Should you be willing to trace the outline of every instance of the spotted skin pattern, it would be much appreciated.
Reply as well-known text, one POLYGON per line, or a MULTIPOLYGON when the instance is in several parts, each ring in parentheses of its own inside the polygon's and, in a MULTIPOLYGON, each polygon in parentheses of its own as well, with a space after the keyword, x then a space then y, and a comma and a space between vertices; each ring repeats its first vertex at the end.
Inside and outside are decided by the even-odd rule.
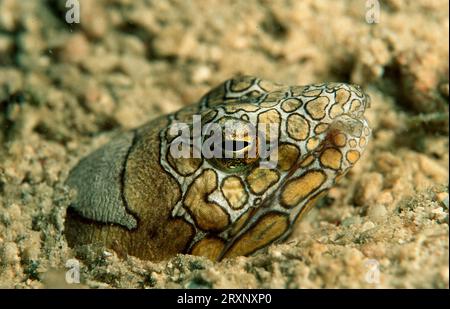
MULTIPOLYGON (((206 94, 197 105, 189 106, 177 112, 153 121, 135 130, 119 150, 128 149, 127 155, 119 155, 117 160, 123 161, 123 169, 116 177, 121 181, 122 199, 117 198, 116 206, 108 207, 99 198, 81 199, 80 195, 96 195, 86 184, 93 160, 89 159, 75 167, 67 182, 79 192, 68 213, 66 232, 69 244, 101 243, 124 254, 131 254, 145 259, 160 260, 180 252, 204 256, 214 260, 250 254, 276 241, 281 241, 289 236, 295 223, 299 221, 322 195, 358 161, 370 138, 371 131, 364 116, 365 109, 369 106, 370 100, 357 85, 338 83, 315 84, 306 86, 286 86, 249 76, 244 76, 226 81, 206 94), (192 123, 194 115, 201 115, 200 123, 201 129, 212 123, 220 124, 231 120, 236 130, 249 124, 259 129, 270 124, 277 128, 277 165, 270 168, 261 167, 259 158, 230 159, 200 158, 174 158, 170 150, 172 143, 181 133, 170 129, 177 123, 192 123), (146 160, 139 157, 152 141, 158 146, 146 160), (149 213, 149 208, 163 210, 156 221, 149 213), (173 194, 171 201, 155 198, 159 194, 173 194), (149 190, 142 183, 159 188, 152 194, 140 192, 149 190), (134 241, 135 246, 124 243, 134 241), (146 177, 153 177, 150 183, 146 177), (101 210, 96 214, 93 209, 101 210)), ((188 141, 191 153, 198 149, 196 133, 192 133, 188 141)), ((247 142, 255 144, 262 143, 258 138, 245 136, 247 142)), ((225 139, 243 139, 241 137, 223 135, 225 139)), ((102 183, 102 173, 96 172, 102 183)))

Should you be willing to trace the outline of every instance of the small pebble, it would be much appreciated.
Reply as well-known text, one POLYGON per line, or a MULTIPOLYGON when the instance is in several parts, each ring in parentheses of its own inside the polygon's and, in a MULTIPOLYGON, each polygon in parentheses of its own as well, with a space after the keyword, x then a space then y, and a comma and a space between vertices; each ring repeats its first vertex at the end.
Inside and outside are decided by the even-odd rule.
POLYGON ((379 204, 374 204, 368 208, 367 214, 370 219, 376 222, 380 222, 381 221, 386 217, 387 211, 385 207, 383 205, 379 204))

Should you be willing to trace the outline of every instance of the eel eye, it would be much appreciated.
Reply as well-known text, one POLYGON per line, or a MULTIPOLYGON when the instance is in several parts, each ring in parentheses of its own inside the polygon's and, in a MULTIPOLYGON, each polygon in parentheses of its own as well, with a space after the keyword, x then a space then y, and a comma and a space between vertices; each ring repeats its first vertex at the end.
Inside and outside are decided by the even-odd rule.
POLYGON ((251 147, 252 143, 248 141, 235 139, 236 140, 225 140, 223 141, 221 146, 222 154, 226 157, 238 158, 241 154, 244 156, 248 153, 251 147))
POLYGON ((205 156, 212 165, 227 172, 239 172, 251 167, 258 159, 258 141, 255 127, 250 122, 239 119, 229 117, 225 117, 212 124, 208 133, 204 136, 203 145, 205 156))

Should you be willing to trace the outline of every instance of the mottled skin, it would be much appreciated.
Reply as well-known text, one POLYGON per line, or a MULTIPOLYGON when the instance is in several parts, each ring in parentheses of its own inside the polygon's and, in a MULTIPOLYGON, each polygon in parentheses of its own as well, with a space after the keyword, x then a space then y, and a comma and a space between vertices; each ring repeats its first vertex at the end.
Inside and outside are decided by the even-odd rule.
MULTIPOLYGON (((97 243, 113 249, 123 256, 127 254, 150 260, 163 260, 180 252, 206 256, 214 260, 241 255, 248 255, 273 242, 285 239, 290 233, 294 224, 313 206, 318 197, 324 193, 358 161, 370 137, 370 130, 363 114, 369 103, 368 97, 355 85, 336 83, 302 86, 283 86, 253 77, 239 77, 225 82, 207 93, 198 104, 187 107, 173 114, 156 119, 133 131, 124 133, 84 159, 71 171, 67 183, 78 193, 67 213, 66 236, 70 246, 92 243, 97 243), (261 168, 261 159, 248 157, 249 148, 240 149, 243 158, 173 158, 168 147, 181 133, 169 129, 174 123, 185 122, 192 125, 192 115, 202 114, 201 128, 212 122, 220 124, 231 120, 237 131, 252 123, 258 130, 267 124, 276 125, 278 130, 278 162, 273 168, 261 168)), ((226 140, 244 140, 248 144, 262 143, 260 139, 224 134, 226 140)), ((192 151, 199 148, 191 134, 189 141, 192 151)))
MULTIPOLYGON (((105 204, 112 209, 124 209, 136 219, 136 224, 125 228, 125 222, 109 220, 81 213, 77 208, 77 199, 68 210, 66 221, 66 236, 70 245, 90 243, 99 243, 113 249, 121 255, 128 254, 150 260, 161 260, 183 251, 189 238, 193 236, 193 229, 189 224, 178 218, 171 218, 171 211, 181 194, 173 177, 166 173, 158 163, 159 157, 159 131, 165 127, 167 123, 165 119, 159 118, 134 131, 134 139, 127 158, 124 164, 125 170, 121 176, 114 183, 110 183, 108 187, 118 187, 123 192, 123 196, 118 200, 112 200, 106 194, 100 201, 97 195, 88 202, 85 206, 92 207, 105 204)), ((92 182, 102 182, 104 179, 92 180, 102 172, 96 171, 85 173, 84 183, 78 186, 79 190, 78 194, 88 191, 97 191, 92 188, 92 182)), ((94 153, 89 156, 79 163, 70 174, 68 181, 69 185, 73 182, 73 172, 86 170, 94 153)), ((116 138, 108 144, 115 142, 116 138)))

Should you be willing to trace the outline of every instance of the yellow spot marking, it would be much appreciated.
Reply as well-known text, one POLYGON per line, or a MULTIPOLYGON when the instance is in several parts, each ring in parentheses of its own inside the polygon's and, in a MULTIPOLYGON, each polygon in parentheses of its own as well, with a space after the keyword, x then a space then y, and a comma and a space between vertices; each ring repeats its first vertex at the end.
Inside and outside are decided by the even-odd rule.
POLYGON ((264 102, 271 102, 278 101, 286 96, 284 91, 273 91, 275 92, 270 92, 265 99, 264 102))
POLYGON ((238 79, 232 80, 230 87, 231 91, 235 92, 239 92, 247 89, 252 86, 253 83, 255 79, 250 77, 243 77, 238 79))
POLYGON ((286 86, 266 80, 262 80, 259 82, 259 86, 264 90, 267 92, 269 92, 283 88, 287 87, 286 86))
POLYGON ((279 177, 278 173, 275 171, 270 169, 258 167, 251 171, 251 172, 247 177, 247 181, 251 188, 254 193, 259 195, 264 193, 267 189, 278 181, 279 177))
POLYGON ((304 159, 301 163, 300 165, 301 167, 305 167, 309 165, 314 161, 315 157, 311 155, 310 155, 304 159))
POLYGON ((356 99, 352 100, 351 104, 350 111, 353 112, 357 111, 360 107, 361 105, 361 101, 356 99))
POLYGON ((291 98, 291 99, 286 100, 282 103, 281 108, 286 112, 292 112, 299 108, 300 107, 302 103, 300 100, 291 98))
POLYGON ((291 86, 290 88, 292 96, 298 96, 302 94, 305 88, 304 86, 291 86))
POLYGON ((344 113, 344 111, 343 107, 347 102, 349 99, 351 95, 349 91, 345 89, 341 88, 336 91, 335 102, 336 102, 331 108, 329 113, 331 118, 334 118, 344 113))
POLYGON ((261 101, 260 107, 271 107, 277 104, 281 100, 285 97, 285 91, 275 91, 270 93, 269 93, 262 103, 261 101))
POLYGON ((314 131, 316 134, 320 134, 326 131, 329 127, 329 125, 327 124, 321 123, 323 124, 319 124, 315 127, 314 131))
POLYGON ((250 208, 250 209, 240 216, 234 224, 231 231, 231 236, 233 236, 237 234, 243 227, 244 225, 251 216, 252 213, 254 212, 255 208, 250 208))
POLYGON ((224 256, 226 258, 234 257, 243 255, 247 255, 267 245, 282 235, 289 227, 289 222, 287 216, 280 214, 268 214, 263 217, 251 228, 238 239, 224 256))
POLYGON ((298 224, 302 219, 316 204, 319 199, 324 196, 325 192, 321 192, 310 198, 308 202, 303 206, 295 220, 295 224, 298 224))
POLYGON ((281 195, 281 200, 282 204, 288 207, 292 207, 296 206, 299 202, 303 200, 311 193, 320 187, 326 180, 326 176, 324 172, 320 171, 310 171, 297 178, 290 180, 285 186, 281 195))
POLYGON ((229 204, 231 208, 235 209, 239 209, 243 207, 247 200, 248 195, 244 188, 243 184, 240 178, 235 176, 226 177, 222 183, 222 192, 225 198, 229 204))
POLYGON ((342 83, 336 82, 330 82, 326 84, 326 87, 329 89, 336 89, 340 87, 342 87, 342 83))
POLYGON ((334 145, 338 146, 339 147, 344 147, 346 143, 346 137, 343 133, 339 133, 333 136, 333 141, 334 145))
POLYGON ((297 147, 293 145, 289 144, 283 144, 279 146, 278 151, 278 166, 281 170, 286 171, 290 169, 297 160, 299 155, 299 151, 297 147))
POLYGON ((217 188, 217 177, 214 171, 210 169, 206 169, 201 175, 197 177, 188 189, 184 202, 186 207, 193 217, 200 229, 208 231, 222 231, 229 224, 229 220, 228 216, 223 209, 219 207, 216 203, 207 201, 206 196, 212 193, 217 188))
POLYGON ((329 113, 331 118, 334 118, 342 114, 344 111, 341 105, 337 104, 336 104, 332 106, 329 113))
POLYGON ((367 138, 361 137, 359 143, 360 147, 364 147, 366 143, 366 139, 367 138))
POLYGON ((354 150, 351 150, 347 152, 346 157, 348 161, 352 164, 356 163, 359 160, 360 154, 358 151, 354 150))
POLYGON ((348 101, 351 95, 349 91, 343 88, 341 88, 336 91, 336 95, 335 97, 336 103, 342 106, 343 105, 348 101))
POLYGON ((304 96, 312 97, 314 96, 318 96, 322 91, 322 89, 314 89, 316 90, 311 90, 307 91, 302 94, 304 96))
POLYGON ((200 166, 202 162, 202 159, 198 158, 192 158, 192 147, 191 149, 191 158, 173 158, 173 157, 169 151, 167 155, 168 161, 172 168, 179 174, 184 176, 189 175, 195 172, 200 166))
POLYGON ((279 114, 275 109, 271 109, 258 115, 258 130, 265 130, 262 132, 265 132, 265 137, 266 141, 270 141, 271 134, 270 129, 270 125, 277 125, 279 129, 279 127, 281 120, 281 118, 279 114))
POLYGON ((287 130, 290 137, 296 140, 304 140, 308 137, 309 133, 309 124, 307 120, 302 116, 298 114, 294 113, 296 114, 291 114, 287 119, 287 130))
POLYGON ((274 101, 270 102, 264 101, 265 102, 261 102, 259 106, 263 108, 267 108, 275 106, 278 104, 278 101, 274 101))
POLYGON ((227 104, 225 107, 225 108, 228 113, 232 113, 237 111, 239 110, 243 110, 247 112, 254 112, 258 110, 260 108, 257 106, 252 104, 244 103, 241 103, 237 104, 227 104))
POLYGON ((317 120, 321 119, 325 117, 325 110, 329 102, 329 101, 328 97, 322 96, 319 97, 309 102, 306 104, 306 109, 313 119, 317 120))
POLYGON ((308 151, 312 151, 313 150, 319 146, 320 140, 316 138, 313 137, 311 138, 307 141, 306 147, 308 151))
POLYGON ((340 151, 336 149, 332 148, 329 148, 324 151, 323 152, 320 157, 321 164, 326 167, 337 170, 338 169, 339 169, 341 165, 342 155, 340 151))
POLYGON ((217 261, 225 245, 223 240, 220 239, 215 237, 205 237, 196 243, 193 247, 191 251, 191 254, 197 256, 204 256, 210 259, 210 260, 217 261))

